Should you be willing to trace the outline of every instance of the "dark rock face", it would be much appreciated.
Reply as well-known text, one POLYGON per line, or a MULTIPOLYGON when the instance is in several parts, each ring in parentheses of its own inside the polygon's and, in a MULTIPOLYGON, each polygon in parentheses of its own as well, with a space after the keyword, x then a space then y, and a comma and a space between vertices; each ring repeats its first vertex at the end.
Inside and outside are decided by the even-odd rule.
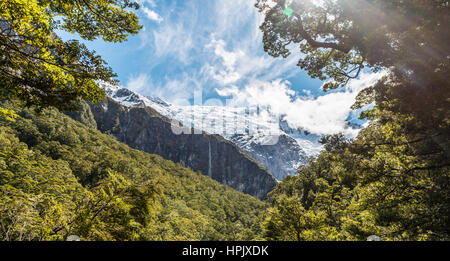
POLYGON ((299 166, 307 163, 307 157, 305 153, 294 139, 284 134, 283 134, 278 137, 278 142, 273 145, 263 145, 247 141, 246 137, 242 135, 235 135, 230 139, 250 156, 259 162, 269 170, 277 180, 283 180, 288 175, 295 175, 299 166))
POLYGON ((126 107, 108 98, 108 100, 96 106, 90 106, 100 131, 114 135, 117 139, 133 148, 147 152, 160 155, 165 158, 181 164, 210 177, 237 190, 263 199, 276 185, 276 180, 267 170, 232 143, 217 135, 203 134, 176 134, 172 132, 171 121, 149 107, 126 107))

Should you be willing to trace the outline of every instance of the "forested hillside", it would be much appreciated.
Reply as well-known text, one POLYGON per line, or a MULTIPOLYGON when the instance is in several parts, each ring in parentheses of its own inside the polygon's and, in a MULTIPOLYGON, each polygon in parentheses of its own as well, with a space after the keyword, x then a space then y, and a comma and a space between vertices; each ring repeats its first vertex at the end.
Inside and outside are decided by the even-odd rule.
MULTIPOLYGON (((166 159, 183 165, 208 176, 213 179, 234 189, 259 198, 264 199, 267 195, 277 184, 276 179, 266 169, 231 142, 218 135, 213 135, 196 130, 189 133, 174 134, 171 121, 150 107, 141 106, 125 107, 112 99, 108 98, 96 106, 91 104, 90 109, 86 108, 85 114, 91 114, 99 130, 104 133, 110 133, 120 141, 133 148, 159 155, 166 159)), ((81 115, 75 118, 90 118, 81 115)))
MULTIPOLYGON (((251 196, 238 192, 207 177, 157 156, 132 149, 114 139, 82 124, 55 110, 46 110, 39 115, 27 109, 15 108, 18 118, 13 122, 1 118, 0 138, 0 240, 63 240, 69 235, 78 235, 84 240, 247 240, 258 239, 263 234, 260 225, 266 204, 251 196)), ((4 108, 12 108, 3 104, 4 108)))
MULTIPOLYGON (((377 73, 384 75, 377 83, 360 90, 351 109, 365 126, 354 140, 335 132, 322 138, 325 150, 299 169, 295 177, 289 177, 278 183, 265 202, 221 184, 207 176, 155 155, 132 149, 112 136, 99 132, 97 128, 116 135, 129 135, 124 119, 136 121, 132 131, 139 130, 134 139, 147 134, 138 119, 105 112, 104 116, 113 116, 97 122, 86 102, 98 104, 105 100, 105 92, 97 82, 117 83, 116 74, 94 50, 89 50, 83 42, 101 39, 107 42, 123 42, 143 28, 136 13, 139 3, 126 0, 56 1, 46 0, 1 0, 0 5, 0 241, 36 240, 66 240, 69 235, 77 235, 83 240, 363 240, 374 234, 382 240, 450 240, 450 26, 450 4, 448 0, 254 0, 263 20, 261 27, 263 49, 269 56, 286 58, 296 51, 299 69, 322 82, 321 90, 338 92, 363 75, 377 73), (78 35, 81 40, 63 40, 56 34, 62 31, 78 35)), ((230 71, 233 77, 248 69, 254 79, 265 75, 252 72, 252 66, 266 68, 266 76, 275 70, 265 58, 243 55, 251 62, 230 71)), ((211 34, 212 43, 202 46, 186 38, 187 43, 207 49, 216 42, 215 54, 224 53, 223 59, 226 69, 234 68, 235 57, 222 40, 211 34)), ((253 187, 247 191, 264 198, 276 183, 269 174, 262 190, 246 175, 248 168, 239 175, 253 187)), ((188 145, 203 144, 201 165, 198 169, 212 173, 211 142, 195 141, 188 145)), ((159 145, 168 126, 167 122, 159 126, 160 135, 149 144, 159 145)), ((151 119, 151 108, 133 108, 134 113, 143 112, 151 119)), ((232 157, 216 169, 222 169, 237 161, 232 157)), ((165 85, 173 95, 185 90, 171 88, 175 84, 165 85)), ((169 60, 172 68, 178 52, 172 52, 169 60)), ((249 159, 250 167, 266 172, 249 159)), ((149 146, 147 151, 155 153, 158 146, 149 146)), ((165 137, 164 142, 176 142, 173 137, 165 137)), ((127 54, 126 67, 134 60, 127 54)), ((222 154, 216 153, 214 160, 222 160, 222 154)), ((186 154, 173 160, 185 161, 186 154)), ((190 72, 179 72, 186 79, 190 72)), ((233 91, 243 87, 232 84, 233 91)), ((249 43, 236 36, 244 45, 249 43)), ((287 89, 293 96, 297 91, 287 89)))

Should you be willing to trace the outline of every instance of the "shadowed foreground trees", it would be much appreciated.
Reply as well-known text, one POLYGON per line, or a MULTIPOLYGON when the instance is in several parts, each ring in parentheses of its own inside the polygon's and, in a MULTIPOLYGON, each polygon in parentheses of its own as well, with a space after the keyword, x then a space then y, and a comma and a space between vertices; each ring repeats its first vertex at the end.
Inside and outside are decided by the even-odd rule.
POLYGON ((326 151, 308 165, 299 169, 298 176, 284 180, 271 195, 274 206, 271 217, 266 224, 266 236, 270 239, 308 240, 313 239, 342 239, 361 240, 372 234, 380 235, 383 239, 402 240, 449 240, 450 164, 450 86, 448 77, 450 56, 450 6, 448 1, 437 0, 433 1, 341 0, 310 1, 274 1, 258 0, 256 5, 266 16, 262 25, 264 48, 270 55, 287 57, 295 47, 305 54, 299 61, 298 66, 307 71, 310 76, 328 81, 322 86, 324 90, 335 89, 345 85, 350 79, 357 78, 362 71, 386 71, 385 76, 377 83, 360 92, 353 108, 364 108, 368 105, 375 105, 361 114, 361 118, 369 120, 369 126, 361 132, 354 141, 348 141, 338 136, 324 138, 326 151), (309 216, 316 216, 320 225, 313 227, 297 227, 293 225, 309 216), (299 204, 300 211, 281 211, 289 206, 293 208, 299 204))

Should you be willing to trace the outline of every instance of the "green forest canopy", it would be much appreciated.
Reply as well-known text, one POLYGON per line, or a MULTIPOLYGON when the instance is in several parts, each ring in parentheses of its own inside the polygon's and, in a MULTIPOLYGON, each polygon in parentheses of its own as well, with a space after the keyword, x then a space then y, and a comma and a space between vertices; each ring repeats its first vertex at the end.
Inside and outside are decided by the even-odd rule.
MULTIPOLYGON (((208 177, 157 156, 132 149, 109 136, 82 124, 55 110, 46 110, 39 115, 28 109, 21 109, 15 108, 20 117, 14 121, 0 120, 0 240, 64 240, 70 235, 78 235, 84 240, 251 240, 261 238, 263 215, 267 205, 256 198, 234 190, 213 180, 208 177)), ((3 103, 2 106, 13 109, 3 103)))
MULTIPOLYGON (((147 239, 173 240, 244 239, 291 240, 364 240, 373 233, 385 240, 449 240, 450 164, 450 120, 449 67, 450 53, 449 2, 442 0, 419 1, 415 0, 323 0, 321 6, 310 0, 276 1, 276 5, 269 5, 267 0, 257 0, 256 6, 266 15, 262 26, 264 48, 270 55, 288 57, 291 46, 296 46, 304 55, 297 64, 312 77, 327 81, 324 90, 339 88, 365 70, 373 71, 388 70, 387 75, 376 84, 365 89, 358 95, 354 109, 374 104, 373 108, 362 113, 361 117, 371 122, 353 141, 339 135, 323 137, 325 151, 307 165, 300 168, 297 176, 285 178, 269 196, 270 209, 265 214, 266 204, 157 156, 133 150, 109 137, 84 126, 53 110, 46 110, 42 115, 4 103, 0 108, 0 116, 14 117, 14 109, 20 117, 14 122, 2 118, 0 130, 0 227, 2 240, 61 240, 74 233, 86 240, 124 240, 147 239), (262 228, 258 225, 267 213, 262 228)), ((104 94, 93 82, 99 79, 111 81, 114 75, 102 59, 76 41, 62 42, 52 32, 56 28, 78 33, 85 39, 91 40, 100 37, 107 41, 124 41, 127 34, 136 34, 140 27, 136 16, 129 10, 138 7, 130 1, 59 1, 8 0, 0 2, 0 73, 1 99, 13 100, 37 108, 53 106, 59 109, 75 109, 80 98, 98 102, 104 94)))
MULTIPOLYGON (((63 41, 56 35, 55 30, 63 30, 73 33, 77 33, 82 39, 89 40, 100 38, 109 42, 121 42, 126 40, 129 34, 137 34, 141 27, 138 22, 138 18, 132 11, 139 7, 134 1, 124 0, 62 0, 58 1, 44 0, 1 0, 0 5, 0 99, 12 100, 28 107, 33 106, 38 109, 50 106, 65 110, 76 110, 79 98, 96 102, 100 101, 104 96, 104 91, 96 85, 96 81, 101 80, 113 83, 115 75, 102 58, 93 51, 88 50, 85 45, 75 40, 63 41)), ((14 116, 13 112, 0 108, 0 116, 14 116)))
POLYGON ((311 77, 329 81, 323 86, 324 90, 335 89, 345 85, 351 79, 357 78, 363 70, 375 71, 388 70, 387 75, 374 85, 361 91, 353 108, 363 108, 367 105, 374 104, 373 108, 362 113, 361 118, 371 122, 352 142, 341 135, 327 136, 323 138, 326 150, 306 166, 300 168, 298 176, 285 179, 270 195, 273 206, 270 218, 266 224, 266 238, 273 240, 364 240, 367 236, 375 234, 386 240, 449 240, 450 159, 450 88, 449 84, 450 36, 450 20, 449 1, 381 0, 326 0, 321 2, 308 0, 278 1, 273 6, 266 0, 257 0, 256 7, 266 15, 261 27, 265 51, 274 57, 291 55, 290 47, 295 46, 305 55, 298 61, 298 66, 307 71, 311 77), (286 7, 293 11, 286 14, 286 7))

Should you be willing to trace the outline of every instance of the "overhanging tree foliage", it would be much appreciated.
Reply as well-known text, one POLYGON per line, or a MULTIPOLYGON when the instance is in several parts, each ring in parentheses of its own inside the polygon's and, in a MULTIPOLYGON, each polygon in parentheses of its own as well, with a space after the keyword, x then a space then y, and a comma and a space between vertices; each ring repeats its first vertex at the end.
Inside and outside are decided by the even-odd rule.
MULTIPOLYGON (((305 55, 299 60, 298 66, 307 71, 310 76, 328 81, 323 86, 324 90, 339 88, 360 75, 363 70, 372 71, 386 70, 386 75, 378 83, 361 91, 353 108, 361 108, 374 103, 374 108, 362 113, 361 117, 370 120, 369 126, 351 143, 338 136, 324 138, 326 150, 308 166, 299 170, 299 176, 283 182, 272 195, 274 205, 284 208, 293 202, 290 197, 299 198, 305 210, 296 219, 307 213, 311 215, 327 215, 320 227, 335 227, 339 233, 328 233, 326 239, 363 239, 374 232, 386 239, 448 239, 450 191, 449 187, 450 147, 450 85, 448 80, 450 56, 450 1, 390 0, 335 0, 313 1, 304 0, 280 1, 257 0, 256 6, 266 15, 262 25, 264 48, 270 55, 287 57, 295 46, 305 55)), ((312 229, 292 232, 278 222, 292 222, 293 216, 283 217, 282 211, 273 211, 267 225, 267 236, 271 239, 283 239, 286 234, 297 234, 303 240, 322 238, 324 230, 312 229)))
MULTIPOLYGON (((77 107, 77 102, 79 98, 96 102, 103 98, 104 94, 102 89, 98 88, 94 81, 99 80, 114 82, 115 75, 100 57, 75 40, 63 41, 56 35, 55 30, 63 30, 73 33, 78 33, 83 39, 92 40, 101 37, 104 41, 115 42, 125 41, 128 34, 136 34, 141 27, 138 22, 138 18, 131 10, 139 8, 136 3, 126 0, 62 0, 58 1, 42 0, 5 0, 0 2, 0 99, 17 100, 28 106, 35 106, 39 108, 51 106, 64 110, 71 110, 77 107)), ((1 110, 0 114, 11 115, 9 111, 1 110)))

